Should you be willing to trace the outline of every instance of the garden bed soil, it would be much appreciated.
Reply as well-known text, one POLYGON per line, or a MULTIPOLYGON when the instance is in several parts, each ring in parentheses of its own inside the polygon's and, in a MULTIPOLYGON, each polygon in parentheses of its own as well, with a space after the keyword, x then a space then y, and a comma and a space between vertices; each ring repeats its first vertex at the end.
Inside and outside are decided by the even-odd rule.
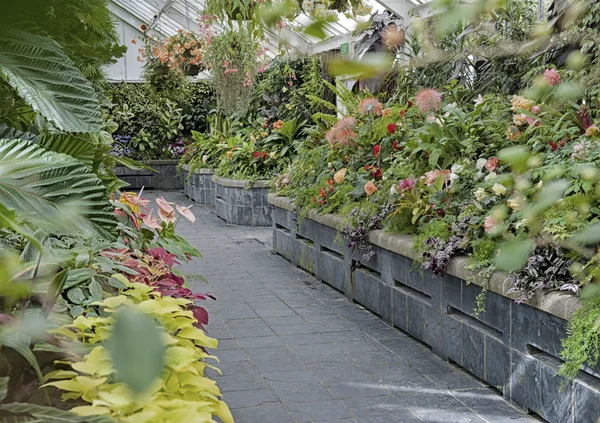
POLYGON ((178 190, 184 188, 183 181, 177 170, 178 160, 149 160, 140 162, 158 171, 158 173, 144 169, 130 169, 124 166, 116 166, 114 169, 116 176, 120 179, 130 184, 126 189, 138 190, 142 188, 148 189, 165 190, 178 190))
POLYGON ((513 295, 506 294, 511 285, 508 275, 498 272, 492 276, 483 304, 485 311, 476 316, 477 298, 482 292, 482 282, 466 269, 467 259, 461 256, 452 260, 446 275, 435 277, 414 260, 419 256, 412 247, 412 237, 391 235, 375 230, 369 236, 369 242, 374 254, 369 260, 363 260, 363 253, 347 249, 340 233, 343 224, 340 216, 319 214, 313 211, 300 221, 291 199, 270 194, 268 200, 272 206, 273 250, 379 316, 388 323, 422 341, 441 357, 455 363, 500 391, 507 400, 551 423, 580 422, 594 422, 600 415, 600 370, 596 368, 584 371, 572 382, 559 375, 561 340, 566 337, 567 322, 581 305, 577 298, 568 293, 554 292, 539 294, 524 304, 515 304, 513 295))
POLYGON ((215 202, 216 186, 213 180, 213 170, 207 168, 195 169, 191 171, 188 165, 182 166, 183 186, 185 195, 196 203, 204 205, 209 205, 213 206, 215 202))

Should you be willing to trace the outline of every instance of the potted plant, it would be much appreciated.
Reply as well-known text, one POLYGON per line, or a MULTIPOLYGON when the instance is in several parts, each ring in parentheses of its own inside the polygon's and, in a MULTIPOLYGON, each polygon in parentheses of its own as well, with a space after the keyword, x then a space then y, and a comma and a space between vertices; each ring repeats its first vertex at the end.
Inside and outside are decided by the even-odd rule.
POLYGON ((240 20, 247 21, 252 19, 256 7, 259 1, 255 0, 207 0, 206 2, 205 13, 216 16, 217 18, 222 20, 226 18, 231 21, 235 21, 240 20))
POLYGON ((211 70, 211 75, 217 98, 217 103, 221 112, 230 115, 236 113, 244 113, 248 108, 252 99, 255 78, 261 64, 265 60, 264 49, 261 44, 260 39, 252 30, 241 27, 237 29, 231 29, 214 37, 207 50, 206 60, 211 70))
POLYGON ((333 12, 350 12, 354 15, 366 15, 370 13, 371 8, 365 4, 363 0, 297 0, 299 6, 301 10, 310 15, 316 17, 326 17, 333 12))

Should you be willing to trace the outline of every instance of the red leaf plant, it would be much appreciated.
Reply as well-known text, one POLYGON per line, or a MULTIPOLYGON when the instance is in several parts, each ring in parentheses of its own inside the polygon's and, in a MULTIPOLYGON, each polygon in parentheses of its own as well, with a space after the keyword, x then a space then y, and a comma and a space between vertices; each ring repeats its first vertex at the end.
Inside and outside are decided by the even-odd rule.
POLYGON ((136 272, 132 274, 124 274, 130 282, 142 283, 152 287, 163 296, 188 299, 194 304, 189 307, 197 321, 196 326, 202 329, 209 321, 207 309, 194 303, 198 300, 205 300, 209 299, 216 300, 213 295, 193 292, 186 286, 186 280, 173 272, 172 266, 179 264, 175 255, 157 246, 144 252, 126 249, 114 250, 105 250, 103 254, 136 272))

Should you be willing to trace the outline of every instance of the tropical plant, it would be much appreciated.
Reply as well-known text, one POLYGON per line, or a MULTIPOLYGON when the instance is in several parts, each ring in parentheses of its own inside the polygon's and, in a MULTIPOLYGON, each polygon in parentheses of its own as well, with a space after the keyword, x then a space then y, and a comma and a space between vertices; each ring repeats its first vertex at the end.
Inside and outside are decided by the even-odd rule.
POLYGON ((113 417, 127 417, 145 421, 165 422, 174 420, 191 420, 210 423, 216 415, 225 423, 234 423, 227 405, 219 399, 221 393, 214 382, 204 376, 205 369, 213 367, 204 361, 210 357, 204 348, 217 348, 217 342, 195 326, 198 322, 186 307, 192 303, 188 300, 162 296, 151 287, 138 283, 131 283, 121 278, 126 287, 119 296, 106 299, 98 304, 107 317, 80 317, 73 322, 51 331, 68 342, 90 351, 81 358, 76 357, 65 363, 69 368, 57 370, 46 375, 48 382, 45 386, 52 386, 65 391, 63 401, 80 399, 90 405, 72 407, 72 412, 82 416, 95 415, 109 415, 113 417), (141 324, 147 331, 132 332, 132 321, 141 324), (136 373, 144 364, 148 365, 145 374, 136 373), (135 392, 144 393, 143 399, 135 396, 135 392), (110 333, 114 333, 113 344, 109 343, 110 333), (136 351, 142 355, 130 355, 136 351))

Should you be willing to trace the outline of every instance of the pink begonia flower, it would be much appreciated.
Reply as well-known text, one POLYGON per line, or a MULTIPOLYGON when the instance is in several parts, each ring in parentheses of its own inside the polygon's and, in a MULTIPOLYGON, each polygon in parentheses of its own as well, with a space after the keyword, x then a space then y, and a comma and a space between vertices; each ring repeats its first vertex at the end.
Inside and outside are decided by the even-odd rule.
POLYGON ((559 73, 554 69, 546 69, 546 70, 543 75, 543 78, 546 83, 550 86, 555 86, 559 84, 561 79, 559 73))
POLYGON ((422 113, 437 111, 441 107, 442 101, 442 94, 434 89, 423 89, 416 95, 415 102, 417 106, 422 113))
POLYGON ((169 212, 173 212, 174 210, 172 206, 170 205, 174 203, 170 203, 168 202, 163 198, 165 197, 161 197, 156 199, 156 202, 161 210, 163 210, 168 213, 169 212))
POLYGON ((185 218, 192 223, 196 222, 195 221, 195 217, 194 214, 189 209, 193 206, 186 207, 176 205, 177 211, 185 218))
POLYGON ((536 115, 540 113, 541 109, 540 106, 536 106, 538 105, 531 107, 531 112, 536 115))
POLYGON ((141 216, 142 218, 143 223, 147 226, 152 229, 162 229, 162 226, 159 224, 157 219, 152 217, 153 210, 152 209, 148 215, 144 214, 141 216))
POLYGON ((494 228, 497 224, 498 222, 491 216, 487 216, 484 222, 483 226, 486 232, 492 232, 494 228))

